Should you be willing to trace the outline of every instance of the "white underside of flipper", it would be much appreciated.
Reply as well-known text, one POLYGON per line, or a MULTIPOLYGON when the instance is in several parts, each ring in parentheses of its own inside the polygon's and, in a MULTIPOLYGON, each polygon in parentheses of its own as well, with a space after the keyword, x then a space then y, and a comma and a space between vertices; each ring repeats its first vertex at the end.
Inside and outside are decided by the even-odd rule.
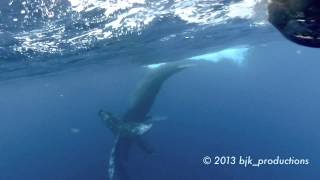
POLYGON ((115 139, 114 145, 111 151, 109 160, 108 175, 110 180, 116 180, 115 174, 116 168, 116 158, 115 153, 116 149, 116 145, 119 139, 119 137, 118 135, 115 139))

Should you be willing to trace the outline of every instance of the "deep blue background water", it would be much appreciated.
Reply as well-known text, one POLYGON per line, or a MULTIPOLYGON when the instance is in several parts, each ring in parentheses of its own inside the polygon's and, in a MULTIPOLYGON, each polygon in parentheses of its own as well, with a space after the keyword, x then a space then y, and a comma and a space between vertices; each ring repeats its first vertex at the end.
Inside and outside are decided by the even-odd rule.
MULTIPOLYGON (((318 50, 306 48, 292 44, 278 36, 280 41, 261 46, 257 46, 252 49, 245 65, 241 66, 224 62, 191 68, 174 76, 165 83, 150 114, 157 116, 168 116, 167 120, 156 123, 153 130, 145 137, 155 148, 155 155, 147 156, 137 149, 133 149, 129 163, 130 176, 134 179, 206 180, 255 179, 317 179, 320 175, 318 170, 319 164, 319 112, 320 86, 318 82, 320 61, 318 50), (243 155, 249 155, 255 158, 273 158, 279 155, 283 157, 310 158, 311 164, 307 166, 273 166, 254 168, 215 166, 204 166, 201 161, 204 155, 243 155)), ((31 179, 36 180, 107 179, 107 161, 113 140, 112 134, 100 121, 96 111, 102 108, 120 115, 125 111, 128 99, 136 84, 146 72, 144 68, 133 66, 88 65, 87 66, 47 75, 28 77, 2 82, 0 89, 1 96, 0 167, 1 171, 0 179, 10 180, 31 179), (71 128, 77 128, 80 132, 72 132, 71 128)))
MULTIPOLYGON (((132 180, 214 180, 251 180, 255 179, 268 180, 317 180, 320 176, 319 168, 320 164, 319 126, 320 88, 319 82, 320 72, 319 50, 299 46, 287 41, 270 25, 257 25, 261 19, 254 17, 228 17, 228 11, 219 6, 204 8, 199 22, 190 22, 165 11, 142 29, 111 31, 116 37, 99 40, 97 36, 81 36, 98 28, 104 32, 109 32, 103 27, 109 23, 111 17, 103 17, 104 11, 98 8, 88 12, 73 12, 68 1, 27 0, 27 6, 23 6, 22 1, 16 0, 9 6, 11 1, 5 0, 0 2, 0 163, 0 180, 102 180, 107 179, 108 160, 114 137, 98 117, 97 113, 101 108, 121 116, 126 110, 130 97, 139 81, 148 73, 142 65, 167 61, 175 61, 240 45, 244 45, 250 48, 249 53, 242 65, 226 61, 210 63, 187 69, 171 77, 163 86, 150 114, 154 116, 167 117, 167 120, 156 122, 153 129, 146 138, 156 151, 149 157, 136 148, 131 151, 129 163, 129 173, 132 180), (250 156, 254 158, 274 158, 279 155, 283 158, 311 159, 310 166, 268 166, 259 168, 236 166, 204 166, 201 159, 206 156, 250 156), (223 23, 200 23, 205 18, 219 11, 217 18, 223 17, 223 23), (54 18, 42 13, 45 8, 54 13, 54 18), (29 8, 28 19, 20 11, 29 8), (61 28, 65 30, 59 38, 61 28), (78 37, 79 41, 70 41, 78 37), (51 2, 58 2, 54 7, 51 2)), ((170 8, 180 5, 170 1, 160 1, 170 8)), ((222 1, 224 7, 240 1, 222 1)), ((125 11, 115 12, 115 17, 125 14, 125 11)), ((148 5, 137 5, 138 8, 148 6, 155 1, 150 0, 148 5)), ((181 4, 180 11, 189 6, 181 4)), ((196 4, 203 1, 190 0, 196 4)))

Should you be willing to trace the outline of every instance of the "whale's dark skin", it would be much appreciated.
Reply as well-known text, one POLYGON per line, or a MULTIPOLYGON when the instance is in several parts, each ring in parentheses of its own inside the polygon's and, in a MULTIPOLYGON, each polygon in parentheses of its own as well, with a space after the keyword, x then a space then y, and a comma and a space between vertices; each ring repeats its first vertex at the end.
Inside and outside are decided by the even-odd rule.
POLYGON ((110 180, 128 180, 129 178, 127 171, 127 164, 130 147, 134 144, 138 145, 143 151, 149 154, 154 150, 143 141, 142 136, 151 129, 152 125, 148 114, 164 82, 174 74, 190 66, 189 61, 180 61, 176 62, 168 63, 154 69, 148 69, 150 71, 139 85, 133 96, 127 111, 122 118, 115 117, 110 113, 102 111, 98 113, 108 128, 110 128, 116 138, 115 143, 110 155, 108 173, 110 180))
POLYGON ((270 23, 274 25, 286 38, 298 44, 310 47, 320 47, 320 0, 269 0, 268 9, 269 19, 270 23))

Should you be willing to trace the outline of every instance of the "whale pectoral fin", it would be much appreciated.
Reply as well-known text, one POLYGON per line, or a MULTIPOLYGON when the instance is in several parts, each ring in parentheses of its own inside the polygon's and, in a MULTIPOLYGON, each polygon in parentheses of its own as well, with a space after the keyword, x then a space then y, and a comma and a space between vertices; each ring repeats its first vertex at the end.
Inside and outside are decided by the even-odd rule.
POLYGON ((129 178, 127 170, 127 165, 129 152, 131 148, 131 146, 133 142, 132 138, 124 137, 117 136, 113 147, 111 151, 111 155, 110 155, 108 172, 109 178, 111 180, 128 180, 129 178))
POLYGON ((154 148, 146 141, 141 137, 138 137, 135 142, 138 147, 144 152, 147 154, 151 154, 154 153, 154 148))
POLYGON ((111 151, 109 162, 108 175, 110 180, 129 180, 129 177, 127 169, 128 158, 129 152, 133 143, 134 143, 140 148, 147 154, 151 154, 154 152, 153 147, 152 147, 145 141, 140 137, 135 138, 129 137, 125 137, 117 136, 115 140, 115 143, 111 151))

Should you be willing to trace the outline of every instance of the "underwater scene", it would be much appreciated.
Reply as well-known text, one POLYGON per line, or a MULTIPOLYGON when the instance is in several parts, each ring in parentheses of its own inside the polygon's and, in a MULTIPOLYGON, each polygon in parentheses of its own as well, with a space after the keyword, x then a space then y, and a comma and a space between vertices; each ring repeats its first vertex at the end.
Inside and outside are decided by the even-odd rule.
POLYGON ((320 4, 313 0, 122 0, 0 0, 0 180, 299 180, 316 180, 320 178, 320 121, 320 50, 320 4))

